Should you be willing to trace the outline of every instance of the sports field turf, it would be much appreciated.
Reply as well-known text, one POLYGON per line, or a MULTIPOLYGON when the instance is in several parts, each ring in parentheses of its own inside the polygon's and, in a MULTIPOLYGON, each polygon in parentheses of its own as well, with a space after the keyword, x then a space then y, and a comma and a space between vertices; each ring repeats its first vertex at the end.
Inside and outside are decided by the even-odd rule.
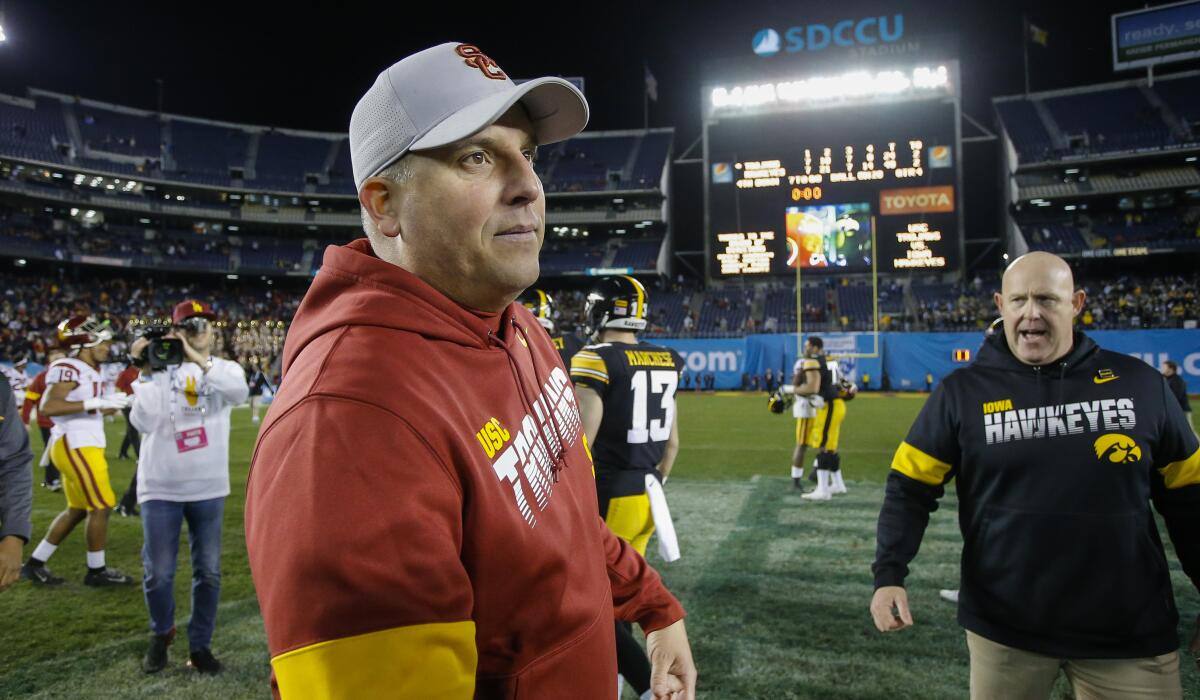
MULTIPOLYGON (((967 660, 964 636, 954 620, 954 606, 938 599, 937 589, 956 586, 960 545, 952 494, 935 514, 908 583, 917 627, 891 636, 875 632, 868 613, 875 524, 890 456, 922 404, 922 398, 865 396, 851 403, 843 430, 843 463, 851 493, 828 503, 808 503, 792 493, 787 471, 795 425, 790 418, 767 413, 765 396, 687 394, 680 398, 682 450, 667 488, 680 537, 684 559, 658 568, 689 611, 688 628, 701 676, 699 697, 715 700, 799 698, 966 698, 967 660)), ((234 411, 233 494, 227 503, 223 561, 223 593, 213 649, 228 669, 216 678, 200 678, 185 671, 186 643, 181 630, 167 671, 147 678, 137 667, 146 643, 146 614, 139 588, 95 590, 83 587, 83 532, 76 531, 53 558, 50 567, 69 581, 59 589, 36 589, 25 581, 0 595, 0 698, 267 698, 268 667, 265 640, 248 570, 241 527, 245 477, 255 429, 244 409, 234 411)), ((114 517, 110 530, 109 563, 140 576, 141 521, 114 517)), ((63 502, 62 495, 36 489, 33 536, 38 541, 63 502)), ((1170 559, 1185 630, 1200 609, 1200 602, 1171 555, 1170 559)), ((133 464, 115 459, 123 424, 110 424, 108 453, 118 494, 127 483, 133 464)), ((189 568, 184 545, 177 583, 177 618, 181 628, 188 617, 189 568)), ((1200 671, 1185 659, 1185 697, 1200 698, 1200 671)))

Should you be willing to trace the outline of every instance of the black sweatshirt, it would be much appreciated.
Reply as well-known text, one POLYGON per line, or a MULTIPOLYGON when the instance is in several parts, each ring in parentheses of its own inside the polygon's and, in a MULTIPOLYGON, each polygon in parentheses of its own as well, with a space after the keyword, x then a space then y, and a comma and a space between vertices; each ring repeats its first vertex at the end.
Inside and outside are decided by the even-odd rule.
POLYGON ((1137 358, 1100 349, 1089 337, 1076 332, 1072 351, 1060 361, 1041 367, 1025 365, 1012 355, 1001 332, 986 341, 974 363, 949 375, 933 392, 894 458, 878 523, 876 560, 873 569, 876 586, 902 585, 945 484, 955 476, 963 541, 958 619, 965 628, 1000 644, 1060 658, 1138 658, 1168 653, 1178 648, 1176 611, 1165 554, 1149 504, 1161 512, 1185 573, 1200 589, 1200 446, 1162 376, 1137 358))

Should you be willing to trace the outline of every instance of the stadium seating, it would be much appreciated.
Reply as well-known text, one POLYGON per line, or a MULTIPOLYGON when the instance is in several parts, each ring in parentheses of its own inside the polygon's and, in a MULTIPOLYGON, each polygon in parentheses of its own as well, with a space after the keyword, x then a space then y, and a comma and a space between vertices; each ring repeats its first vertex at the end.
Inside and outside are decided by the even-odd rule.
POLYGON ((849 320, 852 325, 870 327, 874 314, 873 288, 866 284, 858 284, 856 285, 842 285, 837 287, 838 305, 840 316, 849 320))
POLYGON ((642 139, 637 158, 634 163, 627 185, 635 189, 650 189, 657 188, 671 148, 672 134, 665 132, 649 132, 642 139))
POLYGON ((1000 120, 1012 141, 1022 163, 1053 161, 1067 157, 1153 149, 1200 143, 1200 76, 1188 75, 1157 80, 1152 87, 1147 84, 1104 86, 1050 94, 997 99, 995 105, 1000 120), (1055 131, 1059 134, 1058 144, 1052 135, 1055 131))
POLYGON ((255 170, 255 182, 268 188, 275 188, 285 191, 302 191, 304 187, 304 177, 308 174, 322 174, 330 150, 331 142, 323 139, 298 137, 275 132, 270 132, 260 135, 255 170))
POLYGON ((750 297, 753 293, 752 289, 735 288, 722 290, 709 290, 706 295, 697 320, 696 335, 700 337, 733 334, 739 335, 745 332, 746 322, 751 310, 750 297))
POLYGON ((162 133, 161 124, 155 116, 142 116, 90 106, 78 106, 75 111, 84 145, 92 150, 157 159, 161 154, 162 133))
POLYGON ((543 275, 551 275, 566 272, 582 272, 590 268, 602 266, 605 255, 605 243, 571 243, 559 241, 548 241, 543 247, 540 258, 541 270, 543 275))
POLYGON ((245 167, 247 161, 249 136, 245 131, 184 120, 172 120, 172 153, 175 163, 175 171, 168 176, 195 183, 222 186, 231 185, 230 167, 245 167))
POLYGON ((1031 101, 1024 99, 996 102, 997 110, 1018 152, 1021 161, 1035 162, 1049 159, 1056 154, 1050 135, 1031 101))
POLYGON ((0 148, 5 153, 16 157, 48 162, 62 162, 67 158, 55 148, 56 144, 69 145, 69 139, 60 103, 39 98, 32 107, 14 100, 0 100, 0 148))
POLYGON ((662 246, 662 239, 656 240, 643 240, 625 241, 617 251, 611 265, 612 267, 621 268, 627 267, 636 270, 651 270, 655 269, 659 252, 662 246))
POLYGON ((1162 114, 1150 104, 1143 93, 1134 86, 1044 98, 1043 102, 1067 137, 1078 134, 1086 136, 1087 150, 1098 152, 1134 149, 1166 144, 1169 133, 1162 114))

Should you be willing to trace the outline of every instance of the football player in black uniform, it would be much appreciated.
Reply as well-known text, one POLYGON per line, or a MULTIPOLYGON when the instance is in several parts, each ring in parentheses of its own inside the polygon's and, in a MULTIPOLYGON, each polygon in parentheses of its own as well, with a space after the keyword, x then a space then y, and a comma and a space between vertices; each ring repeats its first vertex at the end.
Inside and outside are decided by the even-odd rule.
POLYGON ((840 457, 837 453, 841 424, 845 416, 847 400, 852 399, 856 391, 852 384, 842 381, 838 364, 830 361, 824 352, 822 338, 811 336, 805 346, 805 355, 809 364, 804 365, 806 376, 818 380, 813 388, 811 379, 806 378, 802 386, 797 388, 797 393, 807 392, 819 396, 823 401, 808 433, 807 446, 819 450, 816 459, 817 488, 812 493, 804 494, 802 498, 814 500, 830 500, 832 495, 847 493, 840 467, 840 457), (811 360, 816 360, 816 373, 811 371, 811 360))
MULTIPOLYGON (((646 327, 647 295, 643 285, 630 276, 604 278, 586 300, 585 313, 586 330, 593 342, 574 355, 571 362, 571 377, 575 385, 584 428, 594 459, 600 513, 612 531, 643 555, 655 527, 646 476, 665 481, 672 467, 679 443, 675 395, 683 365, 682 358, 672 349, 638 341, 636 333, 646 327)), ((641 697, 650 697, 650 664, 627 623, 617 622, 618 671, 641 697)))
POLYGON ((584 346, 584 342, 574 333, 556 333, 554 319, 556 307, 553 298, 543 290, 535 288, 529 288, 517 300, 530 310, 550 336, 562 359, 565 367, 570 367, 572 357, 584 346))

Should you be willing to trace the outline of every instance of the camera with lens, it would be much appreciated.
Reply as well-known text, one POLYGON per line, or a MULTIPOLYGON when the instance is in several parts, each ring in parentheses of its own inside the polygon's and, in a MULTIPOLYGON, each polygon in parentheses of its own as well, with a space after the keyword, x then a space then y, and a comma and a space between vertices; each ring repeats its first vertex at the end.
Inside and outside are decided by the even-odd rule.
POLYGON ((143 337, 149 341, 138 364, 143 366, 147 364, 151 371, 160 371, 171 365, 181 364, 184 360, 184 353, 183 344, 181 339, 164 337, 173 330, 169 324, 146 324, 135 331, 135 337, 143 337))

